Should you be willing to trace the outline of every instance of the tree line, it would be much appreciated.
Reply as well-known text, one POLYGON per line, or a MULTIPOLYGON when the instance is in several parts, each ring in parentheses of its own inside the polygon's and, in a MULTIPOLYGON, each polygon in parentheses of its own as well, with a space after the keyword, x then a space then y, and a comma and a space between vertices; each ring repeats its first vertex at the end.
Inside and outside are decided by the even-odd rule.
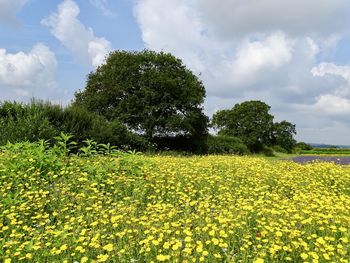
POLYGON ((228 153, 245 154, 251 152, 269 151, 273 148, 279 151, 292 152, 296 145, 296 140, 292 137, 296 134, 295 125, 287 121, 274 122, 274 117, 270 112, 270 106, 261 101, 248 101, 235 105, 230 109, 221 110, 215 113, 211 120, 204 114, 202 105, 206 94, 202 81, 186 67, 180 59, 168 53, 146 50, 129 52, 116 50, 110 53, 105 62, 88 75, 85 88, 76 92, 74 100, 68 107, 63 107, 46 102, 33 101, 28 104, 9 102, 0 103, 0 145, 10 141, 44 139, 48 140, 62 131, 72 134, 77 142, 89 138, 101 143, 110 143, 120 147, 141 150, 171 150, 198 153, 228 153), (217 131, 217 136, 209 133, 210 127, 217 131))

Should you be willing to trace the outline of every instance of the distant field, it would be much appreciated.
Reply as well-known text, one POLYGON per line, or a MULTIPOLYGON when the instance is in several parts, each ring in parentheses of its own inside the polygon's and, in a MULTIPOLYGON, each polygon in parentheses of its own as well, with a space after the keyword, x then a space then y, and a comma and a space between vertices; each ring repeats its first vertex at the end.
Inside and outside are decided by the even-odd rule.
POLYGON ((178 157, 143 156, 135 154, 96 155, 84 157, 68 156, 59 149, 48 150, 39 145, 26 144, 3 149, 0 153, 0 262, 60 262, 276 262, 348 262, 350 254, 350 168, 329 163, 323 163, 300 165, 292 162, 272 161, 261 158, 224 156, 178 157))
POLYGON ((350 148, 315 148, 311 150, 305 150, 301 152, 301 154, 324 155, 350 155, 350 148))

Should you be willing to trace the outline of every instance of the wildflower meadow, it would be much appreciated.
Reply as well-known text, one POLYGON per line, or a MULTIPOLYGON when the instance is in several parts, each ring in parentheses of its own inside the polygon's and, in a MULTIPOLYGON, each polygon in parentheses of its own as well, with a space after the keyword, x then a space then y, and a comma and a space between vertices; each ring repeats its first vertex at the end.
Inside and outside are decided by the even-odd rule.
POLYGON ((65 147, 48 148, 44 142, 11 144, 2 147, 0 153, 0 262, 219 262, 349 262, 350 242, 349 228, 350 222, 350 168, 329 163, 315 163, 302 165, 286 161, 270 161, 262 158, 225 156, 168 157, 164 156, 144 156, 134 152, 124 153, 116 151, 85 151, 81 154, 68 154, 65 147))

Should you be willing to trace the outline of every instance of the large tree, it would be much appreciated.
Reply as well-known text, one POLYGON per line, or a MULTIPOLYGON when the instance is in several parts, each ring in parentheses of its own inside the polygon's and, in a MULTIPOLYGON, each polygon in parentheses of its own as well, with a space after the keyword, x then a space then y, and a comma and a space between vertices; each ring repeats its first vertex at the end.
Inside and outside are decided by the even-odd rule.
POLYGON ((126 125, 132 130, 145 134, 150 139, 155 136, 186 135, 196 136, 206 134, 208 119, 203 113, 202 106, 205 95, 205 89, 201 81, 183 64, 181 60, 168 53, 144 50, 140 52, 116 51, 109 54, 105 63, 89 74, 85 90, 77 92, 75 96, 75 103, 106 116, 109 120, 117 119, 126 125))
POLYGON ((278 123, 273 122, 274 117, 269 113, 270 109, 270 106, 263 102, 259 101, 247 101, 240 104, 236 104, 232 109, 219 111, 213 115, 212 123, 215 128, 219 130, 219 134, 234 136, 242 139, 244 143, 246 143, 250 150, 254 152, 260 151, 264 145, 279 145, 289 151, 294 146, 295 142, 292 135, 295 134, 295 125, 285 121, 278 123))

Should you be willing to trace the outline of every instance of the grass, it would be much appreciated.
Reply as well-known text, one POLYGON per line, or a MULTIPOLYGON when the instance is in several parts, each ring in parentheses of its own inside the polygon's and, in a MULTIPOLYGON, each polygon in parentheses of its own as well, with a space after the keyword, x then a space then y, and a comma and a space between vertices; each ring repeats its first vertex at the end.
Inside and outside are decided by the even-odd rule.
POLYGON ((46 148, 45 143, 21 143, 0 148, 0 210, 1 214, 0 229, 0 262, 7 262, 217 262, 348 262, 350 249, 350 234, 349 230, 350 214, 350 168, 324 163, 301 165, 290 162, 281 162, 252 157, 218 156, 192 156, 186 157, 164 156, 143 156, 136 153, 123 153, 116 151, 101 154, 85 151, 83 156, 69 155, 65 147, 46 148))
POLYGON ((286 160, 290 160, 294 157, 300 156, 300 154, 295 154, 283 153, 275 152, 274 155, 276 156, 266 156, 262 154, 251 155, 253 156, 251 157, 255 157, 262 158, 268 160, 275 161, 286 160))
POLYGON ((337 156, 341 156, 346 155, 344 156, 350 155, 350 149, 348 148, 315 148, 311 150, 305 150, 301 152, 302 154, 311 155, 324 155, 337 156))

